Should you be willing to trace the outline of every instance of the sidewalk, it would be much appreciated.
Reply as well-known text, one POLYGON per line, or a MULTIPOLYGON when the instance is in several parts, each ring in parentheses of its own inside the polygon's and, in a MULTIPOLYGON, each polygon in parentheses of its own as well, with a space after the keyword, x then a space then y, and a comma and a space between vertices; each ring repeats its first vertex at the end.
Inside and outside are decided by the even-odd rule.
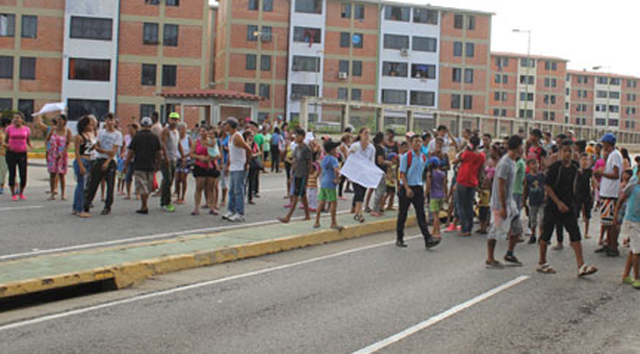
MULTIPOLYGON (((228 262, 332 242, 366 236, 395 229, 397 212, 388 212, 381 218, 368 217, 366 223, 360 224, 354 221, 351 214, 338 215, 338 223, 345 227, 341 231, 329 229, 330 220, 326 215, 322 220, 322 229, 312 229, 313 221, 299 221, 284 225, 280 223, 257 227, 243 228, 240 223, 237 229, 211 234, 191 235, 187 237, 117 247, 103 248, 35 257, 0 263, 0 299, 15 296, 99 281, 112 280, 119 289, 131 286, 149 277, 181 270, 228 262)), ((415 215, 410 215, 407 221, 407 227, 415 225, 415 215)))

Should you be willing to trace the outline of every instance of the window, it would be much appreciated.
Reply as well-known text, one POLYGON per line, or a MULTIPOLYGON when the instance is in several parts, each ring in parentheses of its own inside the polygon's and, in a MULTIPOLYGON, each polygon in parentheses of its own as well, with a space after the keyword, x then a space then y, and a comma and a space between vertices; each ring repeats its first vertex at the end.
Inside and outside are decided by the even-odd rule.
POLYGON ((422 106, 426 106, 431 107, 435 106, 435 92, 417 91, 410 91, 410 105, 422 106))
POLYGON ((452 81, 458 83, 462 81, 462 69, 458 68, 453 68, 452 71, 452 81))
POLYGON ((341 100, 348 100, 348 89, 346 88, 338 88, 338 99, 341 100))
POLYGON ((180 0, 166 0, 166 5, 169 6, 179 6, 180 4, 180 0))
POLYGON ((273 10, 273 0, 262 0, 263 2, 263 7, 262 5, 263 11, 268 12, 272 12, 273 10))
POLYGON ((304 96, 317 96, 318 92, 318 86, 316 85, 294 84, 292 84, 292 94, 294 94, 304 96))
POLYGON ((457 29, 462 29, 463 27, 464 20, 464 16, 460 14, 456 14, 454 17, 454 28, 457 29))
POLYGON ((350 46, 350 34, 348 33, 342 32, 340 35, 340 47, 347 48, 351 47, 350 46))
MULTIPOLYGON (((101 117, 109 112, 109 100, 91 100, 69 99, 67 103, 68 111, 68 116, 69 120, 74 121, 79 119, 85 115, 92 114, 97 117, 101 117)), ((155 112, 155 106, 154 109, 155 112)))
POLYGON ((15 35, 15 15, 13 14, 0 14, 0 37, 14 37, 15 35))
POLYGON ((259 96, 265 98, 265 99, 269 99, 270 97, 270 85, 268 84, 260 84, 259 87, 259 96))
POLYGON ((261 61, 260 65, 260 69, 263 71, 270 71, 271 69, 271 56, 269 55, 261 55, 260 60, 261 61))
POLYGON ((521 75, 520 78, 520 84, 531 85, 535 84, 535 80, 534 76, 529 76, 521 75))
POLYGON ((352 41, 354 49, 355 48, 363 48, 363 43, 364 39, 363 34, 359 33, 353 33, 352 41))
POLYGON ((638 82, 635 80, 626 80, 626 84, 628 88, 637 88, 637 86, 638 82))
POLYGON ((353 61, 352 64, 352 75, 357 77, 361 77, 362 75, 362 61, 353 61))
POLYGON ((259 7, 259 0, 249 0, 248 3, 248 10, 253 11, 257 11, 259 7))
POLYGON ((385 8, 385 20, 396 21, 409 22, 410 18, 410 7, 395 6, 391 6, 387 5, 385 8))
POLYGON ((524 67, 535 68, 535 59, 523 58, 521 60, 521 66, 524 67))
POLYGON ((433 10, 415 8, 414 11, 413 22, 418 23, 437 25, 438 23, 438 12, 433 10))
POLYGON ((407 98, 407 93, 405 90, 401 90, 383 89, 382 92, 382 102, 389 104, 399 104, 403 105, 406 104, 407 98))
POLYGON ((341 18, 348 19, 352 18, 351 17, 352 9, 352 4, 350 3, 342 3, 341 6, 341 18))
POLYGON ((523 109, 519 110, 519 118, 533 118, 533 110, 526 110, 523 109))
POLYGON ((460 109, 461 105, 461 96, 458 94, 452 94, 451 97, 451 108, 454 109, 460 109))
POLYGON ((164 26, 163 41, 163 46, 171 46, 175 47, 179 45, 178 44, 179 29, 178 25, 170 24, 165 24, 164 26))
POLYGON ((34 112, 34 100, 30 99, 19 99, 18 102, 18 111, 22 112, 27 119, 27 121, 31 121, 31 117, 34 112))
POLYGON ((322 14, 322 0, 295 0, 295 12, 301 13, 318 14, 322 14))
POLYGON ((607 110, 607 106, 603 104, 599 104, 595 106, 596 110, 596 112, 606 112, 607 110))
POLYGON ((523 101, 530 101, 530 102, 534 101, 534 93, 530 93, 522 92, 520 94, 520 100, 523 101))
MULTIPOLYGON (((79 39, 102 40, 112 40, 112 19, 100 18, 78 17, 71 17, 70 34, 70 38, 79 39)), ((155 43, 157 43, 157 24, 156 26, 155 43)), ((145 23, 144 34, 147 31, 145 23)))
POLYGON ((362 93, 361 89, 352 89, 351 92, 351 100, 356 101, 361 101, 362 99, 362 93))
POLYGON ((145 0, 145 4, 155 5, 159 5, 160 1, 161 0, 145 0))
POLYGON ((272 39, 272 31, 273 31, 271 26, 262 26, 260 37, 261 41, 264 42, 270 42, 272 39))
POLYGON ((412 64, 411 77, 421 79, 436 79, 436 66, 427 64, 412 64))
POLYGON ((141 118, 146 117, 151 117, 151 116, 155 111, 156 108, 154 104, 141 104, 140 107, 140 116, 141 118))
POLYGON ((469 95, 465 95, 464 98, 464 108, 465 110, 469 110, 473 109, 473 96, 469 95))
POLYGON ((77 58, 69 58, 69 80, 105 81, 110 81, 110 72, 111 64, 110 60, 85 59, 77 58))
POLYGON ((509 58, 503 57, 497 57, 496 60, 496 65, 499 69, 500 70, 509 66, 509 58))
POLYGON ((144 23, 143 28, 143 44, 149 45, 153 45, 158 44, 158 24, 156 23, 144 23))
MULTIPOLYGON (((321 30, 316 28, 294 27, 294 42, 299 42, 312 44, 313 43, 321 43, 321 30)), ((257 31, 257 26, 256 29, 257 31)))
POLYGON ((396 35, 386 34, 384 36, 384 49, 394 49, 398 50, 403 49, 409 49, 409 36, 396 35))
POLYGON ((167 87, 172 87, 176 86, 177 76, 177 66, 173 65, 163 65, 162 70, 162 86, 167 87))
POLYGON ((349 74, 349 61, 345 60, 340 60, 339 63, 339 72, 349 74))
POLYGON ((611 85, 619 86, 621 83, 621 79, 617 78, 612 78, 610 82, 611 82, 611 85))
POLYGON ((25 80, 35 80, 36 72, 36 58, 30 57, 20 57, 20 79, 25 80))
POLYGON ((0 98, 0 112, 10 110, 12 110, 12 99, 8 98, 0 98))
POLYGON ((507 92, 495 92, 494 95, 494 100, 497 101, 507 101, 508 97, 508 96, 507 92))
POLYGON ((598 84, 603 85, 607 85, 608 81, 606 77, 598 77, 597 82, 598 84))
POLYGON ((437 39, 428 37, 421 37, 413 36, 412 39, 412 49, 416 51, 433 52, 435 53, 437 50, 437 39))
POLYGON ((474 57, 475 53, 475 47, 474 43, 466 43, 465 46, 465 56, 470 58, 474 57))
POLYGON ((37 16, 25 15, 22 16, 22 20, 21 37, 24 38, 36 38, 37 36, 37 16))
POLYGON ((365 18, 365 9, 364 5, 360 4, 354 4, 354 18, 357 20, 363 21, 365 18))
POLYGON ((320 59, 316 57, 300 56, 293 56, 293 71, 298 72, 320 72, 320 59))
POLYGON ((476 24, 476 20, 475 16, 469 16, 468 19, 467 29, 470 30, 475 30, 476 24))
POLYGON ((462 42, 454 42, 453 51, 454 58, 455 57, 461 57, 463 54, 463 46, 462 42))
POLYGON ((611 119, 610 118, 608 126, 609 125, 610 126, 618 126, 619 124, 619 120, 617 119, 611 119))
POLYGON ((256 34, 258 31, 258 26, 254 25, 248 25, 247 28, 246 40, 249 41, 257 41, 258 37, 257 38, 256 34))
POLYGON ((613 99, 620 99, 620 92, 617 92, 613 91, 611 92, 610 93, 610 98, 613 99))
POLYGON ((256 84, 254 83, 245 83, 244 88, 244 92, 246 93, 255 95, 256 91, 256 84))
POLYGON ((606 119, 598 118, 596 120, 596 125, 601 126, 605 126, 606 124, 606 119))
POLYGON ((155 86, 156 84, 156 73, 157 68, 156 64, 142 64, 142 70, 141 85, 146 86, 155 86))
POLYGON ((257 55, 253 54, 247 54, 246 57, 246 61, 245 66, 246 70, 256 70, 257 66, 257 55))
POLYGON ((495 77, 495 83, 501 84, 500 83, 504 84, 508 84, 508 77, 505 73, 504 75, 496 74, 495 77))
POLYGON ((614 113, 619 113, 620 111, 620 107, 617 105, 610 105, 609 108, 609 112, 614 113))
POLYGON ((400 77, 407 77, 408 73, 408 64, 406 63, 387 62, 383 62, 383 76, 400 77))
POLYGON ((472 69, 465 69, 464 72, 464 79, 465 83, 473 83, 474 74, 474 70, 472 69))
POLYGON ((607 91, 598 90, 596 93, 596 97, 599 98, 607 98, 608 95, 607 91))
POLYGON ((545 70, 550 71, 557 71, 557 62, 547 61, 545 61, 545 70))
POLYGON ((0 56, 0 79, 12 79, 13 77, 13 69, 14 61, 13 57, 7 56, 0 56))

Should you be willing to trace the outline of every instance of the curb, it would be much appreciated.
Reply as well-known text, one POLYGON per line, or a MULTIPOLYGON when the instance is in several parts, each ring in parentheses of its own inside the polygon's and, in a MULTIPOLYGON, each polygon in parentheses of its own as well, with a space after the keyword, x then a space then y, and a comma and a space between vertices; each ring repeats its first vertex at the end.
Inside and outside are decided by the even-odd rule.
MULTIPOLYGON (((230 247, 155 258, 128 263, 116 264, 104 267, 77 271, 77 272, 30 279, 12 283, 0 284, 0 299, 30 294, 50 290, 107 280, 113 281, 118 289, 134 286, 146 279, 158 275, 184 270, 236 261, 318 245, 367 236, 383 232, 394 230, 396 226, 396 218, 386 220, 376 221, 360 225, 349 226, 340 231, 330 229, 313 232, 307 234, 251 243, 230 247)), ((416 215, 410 215, 407 219, 407 228, 416 225, 416 215)), ((138 246, 134 244, 125 248, 132 248, 138 246)), ((177 242, 173 239, 162 242, 177 242)))

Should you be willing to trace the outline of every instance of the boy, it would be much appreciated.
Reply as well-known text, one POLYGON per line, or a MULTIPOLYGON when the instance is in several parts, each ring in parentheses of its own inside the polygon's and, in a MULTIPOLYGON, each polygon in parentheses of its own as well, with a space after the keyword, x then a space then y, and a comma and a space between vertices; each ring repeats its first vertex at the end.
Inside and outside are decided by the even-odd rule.
POLYGON ((318 197, 319 204, 317 209, 316 220, 313 228, 320 228, 320 218, 327 202, 330 206, 331 224, 331 228, 339 230, 343 228, 338 225, 336 220, 337 200, 336 189, 340 179, 340 169, 337 157, 337 149, 341 144, 337 142, 333 142, 329 140, 324 144, 324 148, 327 154, 324 158, 321 163, 322 176, 321 177, 321 188, 318 197))
POLYGON ((640 185, 638 182, 640 175, 640 170, 636 172, 636 177, 631 180, 625 189, 620 199, 617 204, 615 212, 614 223, 618 225, 618 217, 621 209, 626 201, 626 212, 624 218, 624 234, 626 235, 625 242, 630 244, 631 249, 628 256, 623 276, 623 282, 631 285, 636 289, 640 289, 640 280, 638 256, 640 253, 640 185), (635 274, 633 278, 629 277, 632 267, 635 274))
POLYGON ((490 207, 491 191, 491 180, 487 178, 484 178, 481 183, 481 189, 479 193, 478 211, 480 224, 480 230, 477 232, 482 235, 486 235, 490 219, 490 215, 491 211, 490 207))
POLYGON ((557 225, 564 227, 568 232, 572 247, 574 251, 578 268, 578 277, 590 275, 597 272, 597 268, 593 266, 588 266, 584 263, 581 242, 581 233, 578 225, 575 207, 574 183, 578 173, 578 164, 571 160, 573 141, 564 138, 559 149, 558 160, 548 168, 545 183, 545 190, 548 197, 544 212, 543 227, 539 242, 539 264, 536 271, 546 274, 555 274, 555 270, 547 263, 546 253, 553 232, 557 225))
POLYGON ((591 184, 593 173, 591 169, 591 162, 588 155, 586 153, 582 153, 579 160, 580 164, 580 168, 576 183, 576 211, 579 218, 581 213, 583 216, 585 225, 584 238, 589 240, 589 221, 591 218, 591 210, 593 206, 592 184, 591 184))
POLYGON ((393 208, 394 202, 394 196, 396 192, 397 181, 398 173, 398 155, 395 153, 390 153, 388 158, 392 163, 387 169, 385 176, 386 188, 386 194, 387 206, 386 210, 391 211, 396 210, 393 208))
POLYGON ((537 240, 536 235, 536 231, 541 224, 542 216, 542 207, 545 195, 544 188, 545 175, 538 170, 540 165, 536 158, 530 158, 527 162, 528 172, 525 178, 524 191, 524 201, 525 205, 528 205, 529 215, 529 227, 532 233, 528 244, 535 244, 537 240))
POLYGON ((293 191, 291 208, 284 218, 279 218, 278 220, 283 223, 289 223, 292 215, 297 207, 298 200, 301 199, 305 210, 305 220, 310 220, 309 206, 306 191, 308 177, 312 167, 312 160, 313 154, 311 150, 305 142, 305 131, 298 127, 295 131, 295 141, 296 147, 292 154, 292 187, 293 191))

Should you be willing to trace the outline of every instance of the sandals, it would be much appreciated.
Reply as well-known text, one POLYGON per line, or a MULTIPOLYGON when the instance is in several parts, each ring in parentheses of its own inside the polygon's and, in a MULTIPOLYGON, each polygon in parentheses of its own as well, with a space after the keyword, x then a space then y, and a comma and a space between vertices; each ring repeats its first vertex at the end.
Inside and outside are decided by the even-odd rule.
POLYGON ((365 219, 363 215, 356 214, 355 216, 354 214, 354 220, 358 222, 362 223, 366 220, 365 219))
POLYGON ((536 270, 541 273, 546 274, 555 274, 556 272, 548 263, 544 263, 546 264, 539 265, 536 270))
POLYGON ((596 267, 592 266, 588 266, 585 264, 584 264, 579 268, 578 272, 578 276, 581 277, 591 275, 597 272, 598 271, 596 267))
POLYGON ((495 260, 492 262, 486 261, 485 264, 487 269, 504 269, 504 265, 503 264, 496 260, 495 260))

